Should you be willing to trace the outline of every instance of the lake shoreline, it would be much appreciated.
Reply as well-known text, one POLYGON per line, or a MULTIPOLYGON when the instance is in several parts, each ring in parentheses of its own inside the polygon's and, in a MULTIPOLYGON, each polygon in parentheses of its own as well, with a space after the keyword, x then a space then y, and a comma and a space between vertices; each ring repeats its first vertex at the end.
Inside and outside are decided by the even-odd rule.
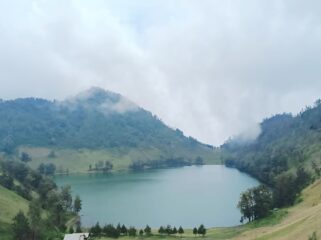
POLYGON ((107 223, 116 224, 120 222, 126 225, 143 226, 148 224, 152 227, 158 227, 162 224, 181 225, 187 228, 203 223, 207 226, 230 227, 239 225, 240 213, 236 206, 240 193, 250 187, 257 186, 259 182, 246 174, 241 172, 237 169, 228 168, 223 165, 203 165, 161 169, 151 169, 140 171, 117 171, 105 174, 100 172, 81 174, 58 175, 53 178, 58 186, 71 185, 73 192, 81 197, 84 203, 83 220, 84 226, 91 226, 98 221, 102 224, 107 223), (193 194, 195 188, 197 194, 193 194), (98 211, 97 206, 101 206, 98 211), (224 188, 220 187, 224 184, 224 188))

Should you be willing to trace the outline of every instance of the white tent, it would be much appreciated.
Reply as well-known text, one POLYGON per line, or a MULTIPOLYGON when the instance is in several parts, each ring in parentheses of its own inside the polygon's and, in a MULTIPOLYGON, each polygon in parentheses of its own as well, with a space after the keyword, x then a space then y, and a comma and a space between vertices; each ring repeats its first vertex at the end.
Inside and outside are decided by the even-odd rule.
POLYGON ((66 234, 64 238, 64 240, 84 240, 88 239, 89 235, 89 233, 75 233, 71 234, 66 234))

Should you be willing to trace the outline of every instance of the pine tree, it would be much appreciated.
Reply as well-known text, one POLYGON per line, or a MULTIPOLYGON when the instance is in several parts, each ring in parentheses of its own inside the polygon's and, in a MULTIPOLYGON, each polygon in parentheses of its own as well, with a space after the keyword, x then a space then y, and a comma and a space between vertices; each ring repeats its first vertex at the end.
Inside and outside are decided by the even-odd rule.
POLYGON ((144 230, 145 234, 148 236, 152 235, 151 234, 151 228, 147 225, 144 230))
POLYGON ((201 224, 198 229, 197 232, 199 234, 203 236, 204 237, 206 233, 206 229, 203 224, 201 224))
POLYGON ((121 234, 126 235, 127 235, 128 231, 125 225, 123 224, 121 228, 121 234))
POLYGON ((161 226, 158 231, 160 235, 161 234, 164 234, 165 232, 165 230, 163 226, 161 226))
POLYGON ((82 202, 79 196, 77 195, 74 201, 74 212, 78 214, 80 211, 82 207, 82 202))
POLYGON ((29 239, 31 230, 30 229, 29 223, 28 220, 22 211, 19 211, 17 215, 13 218, 13 222, 12 227, 13 235, 14 239, 18 240, 22 240, 29 239))
POLYGON ((177 234, 178 231, 177 230, 175 226, 172 231, 173 234, 177 234))
POLYGON ((199 230, 195 227, 194 226, 193 233, 195 235, 197 235, 198 231, 199 230))

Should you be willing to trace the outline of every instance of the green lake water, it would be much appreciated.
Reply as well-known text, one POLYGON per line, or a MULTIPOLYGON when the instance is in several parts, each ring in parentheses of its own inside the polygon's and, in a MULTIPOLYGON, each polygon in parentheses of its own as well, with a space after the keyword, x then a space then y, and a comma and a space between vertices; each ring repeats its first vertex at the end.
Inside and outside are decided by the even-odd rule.
POLYGON ((152 170, 145 171, 107 174, 84 174, 64 176, 58 176, 54 179, 59 186, 70 184, 74 195, 78 194, 82 198, 83 207, 81 212, 82 226, 93 226, 98 220, 101 225, 108 223, 115 224, 119 223, 129 226, 142 227, 148 224, 152 227, 157 227, 168 224, 190 228, 203 223, 206 227, 239 225, 240 213, 236 206, 241 192, 260 183, 257 180, 237 170, 218 165, 206 165, 202 166, 193 166, 177 168, 152 170))

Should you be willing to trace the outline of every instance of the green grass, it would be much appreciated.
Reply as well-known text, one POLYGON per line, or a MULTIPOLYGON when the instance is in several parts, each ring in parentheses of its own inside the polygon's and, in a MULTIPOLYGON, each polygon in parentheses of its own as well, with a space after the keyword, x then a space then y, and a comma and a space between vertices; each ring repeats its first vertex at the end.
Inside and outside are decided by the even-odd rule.
POLYGON ((27 212, 28 206, 28 201, 24 199, 12 191, 9 190, 1 186, 0 187, 0 222, 9 224, 11 223, 13 218, 18 212, 20 210, 27 212))
POLYGON ((19 210, 21 210, 25 212, 27 212, 28 206, 28 201, 19 196, 15 193, 1 186, 0 187, 0 239, 3 240, 11 240, 11 224, 12 220, 19 210))
POLYGON ((182 156, 188 159, 194 159, 198 156, 201 156, 206 164, 222 164, 218 153, 211 151, 186 151, 186 149, 176 149, 174 154, 167 153, 155 148, 140 149, 138 148, 120 148, 98 149, 93 150, 89 149, 55 149, 35 147, 20 147, 18 152, 26 152, 32 157, 32 161, 28 164, 35 169, 42 163, 55 163, 58 172, 65 171, 68 169, 69 173, 87 173, 90 165, 93 167, 100 161, 109 161, 113 163, 114 171, 127 170, 129 166, 132 162, 137 160, 148 161, 169 157, 175 157, 182 156), (56 158, 49 158, 48 155, 52 150, 54 150, 56 154, 56 158))
POLYGON ((284 228, 280 230, 264 236, 257 238, 257 240, 267 240, 272 238, 276 238, 278 239, 283 237, 287 235, 292 232, 300 225, 306 220, 304 219, 303 219, 284 228))
POLYGON ((255 228, 269 226, 273 226, 281 222, 281 221, 288 213, 289 212, 285 209, 281 209, 279 210, 272 213, 272 214, 265 218, 252 222, 246 225, 250 228, 255 228))

